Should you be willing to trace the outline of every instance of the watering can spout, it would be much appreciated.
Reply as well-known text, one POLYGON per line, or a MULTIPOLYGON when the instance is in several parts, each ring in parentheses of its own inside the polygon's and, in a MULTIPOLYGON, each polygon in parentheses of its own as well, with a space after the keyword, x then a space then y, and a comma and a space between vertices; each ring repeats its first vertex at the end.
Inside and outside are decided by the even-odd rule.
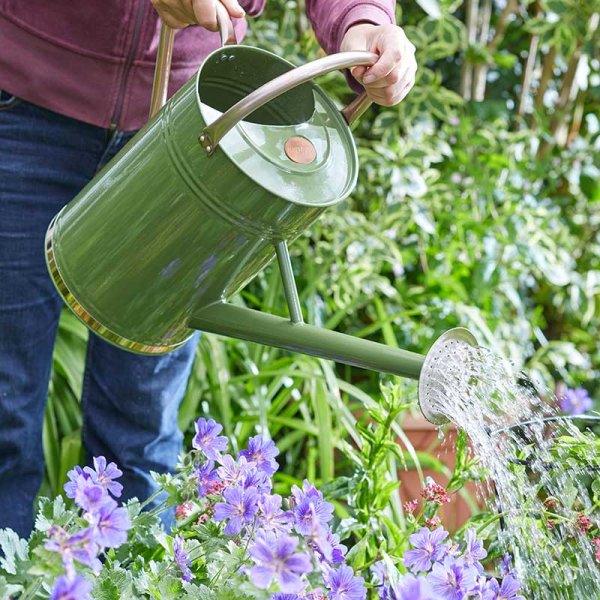
MULTIPOLYGON (((219 302, 194 312, 188 324, 191 328, 323 358, 361 368, 418 380, 418 394, 420 410, 428 421, 436 425, 442 425, 449 422, 436 401, 440 390, 436 385, 443 375, 444 361, 451 355, 457 357, 470 347, 477 346, 476 339, 470 331, 464 328, 451 329, 438 338, 426 355, 416 353, 304 323, 223 302, 219 302)), ((465 381, 457 381, 457 385, 463 385, 465 381)))
POLYGON ((192 315, 188 325, 192 328, 311 355, 358 367, 387 373, 418 380, 426 357, 419 354, 300 322, 296 324, 291 320, 222 302, 201 309, 192 315))

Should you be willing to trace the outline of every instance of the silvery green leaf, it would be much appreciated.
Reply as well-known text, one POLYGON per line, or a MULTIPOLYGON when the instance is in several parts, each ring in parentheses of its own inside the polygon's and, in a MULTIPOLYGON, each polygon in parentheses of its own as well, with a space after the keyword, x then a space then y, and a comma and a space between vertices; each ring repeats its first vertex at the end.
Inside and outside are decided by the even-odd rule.
POLYGON ((437 19, 441 17, 442 13, 439 4, 436 0, 416 0, 417 4, 432 18, 437 19))
POLYGON ((6 572, 13 575, 17 575, 17 566, 19 562, 24 562, 28 560, 29 554, 28 544, 26 540, 19 538, 17 533, 10 529, 0 529, 0 548, 5 556, 0 558, 0 568, 6 572))

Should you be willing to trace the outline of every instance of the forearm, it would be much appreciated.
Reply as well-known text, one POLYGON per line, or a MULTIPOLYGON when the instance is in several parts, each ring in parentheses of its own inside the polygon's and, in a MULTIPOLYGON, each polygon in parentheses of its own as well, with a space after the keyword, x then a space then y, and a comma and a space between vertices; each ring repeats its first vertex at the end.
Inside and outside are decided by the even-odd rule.
POLYGON ((339 51, 342 40, 345 34, 354 24, 367 22, 377 25, 386 25, 395 22, 394 8, 395 0, 306 0, 306 12, 311 22, 316 36, 320 44, 326 52, 330 54, 339 51))

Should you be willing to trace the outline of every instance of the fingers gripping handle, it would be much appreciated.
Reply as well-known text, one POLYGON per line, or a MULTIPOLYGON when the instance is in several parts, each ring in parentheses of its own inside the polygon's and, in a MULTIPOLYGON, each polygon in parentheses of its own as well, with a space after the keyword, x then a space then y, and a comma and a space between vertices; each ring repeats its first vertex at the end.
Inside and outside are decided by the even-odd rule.
MULTIPOLYGON (((175 34, 175 30, 169 26, 162 22, 155 70, 149 116, 153 117, 167 101, 168 86, 175 34)), ((221 40, 222 46, 237 44, 237 40, 232 20, 223 4, 216 2, 217 19, 221 40)))
MULTIPOLYGON (((200 143, 208 155, 212 154, 221 140, 234 126, 260 107, 290 90, 319 76, 335 70, 344 69, 362 65, 373 65, 377 60, 379 55, 369 52, 357 51, 339 53, 321 58, 296 68, 279 76, 255 90, 230 108, 203 130, 199 138, 200 143)), ((371 105, 371 101, 364 92, 341 112, 350 125, 371 105)))

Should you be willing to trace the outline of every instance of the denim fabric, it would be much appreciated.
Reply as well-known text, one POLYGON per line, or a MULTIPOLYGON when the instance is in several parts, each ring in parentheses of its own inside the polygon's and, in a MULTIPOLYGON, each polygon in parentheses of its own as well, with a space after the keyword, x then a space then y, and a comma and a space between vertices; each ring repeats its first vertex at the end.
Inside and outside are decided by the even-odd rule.
MULTIPOLYGON (((132 132, 111 132, 49 111, 3 93, 0 97, 0 527, 11 527, 24 537, 32 528, 33 502, 43 477, 42 428, 54 344, 61 307, 61 301, 47 273, 44 257, 44 235, 50 220, 132 136, 132 132)), ((193 360, 196 338, 175 352, 159 357, 138 356, 119 349, 90 333, 83 389, 83 441, 87 456, 103 455, 118 464, 123 471, 124 498, 134 497, 146 498, 154 489, 148 471, 165 472, 173 467, 181 448, 182 436, 177 425, 177 414, 193 360)))

